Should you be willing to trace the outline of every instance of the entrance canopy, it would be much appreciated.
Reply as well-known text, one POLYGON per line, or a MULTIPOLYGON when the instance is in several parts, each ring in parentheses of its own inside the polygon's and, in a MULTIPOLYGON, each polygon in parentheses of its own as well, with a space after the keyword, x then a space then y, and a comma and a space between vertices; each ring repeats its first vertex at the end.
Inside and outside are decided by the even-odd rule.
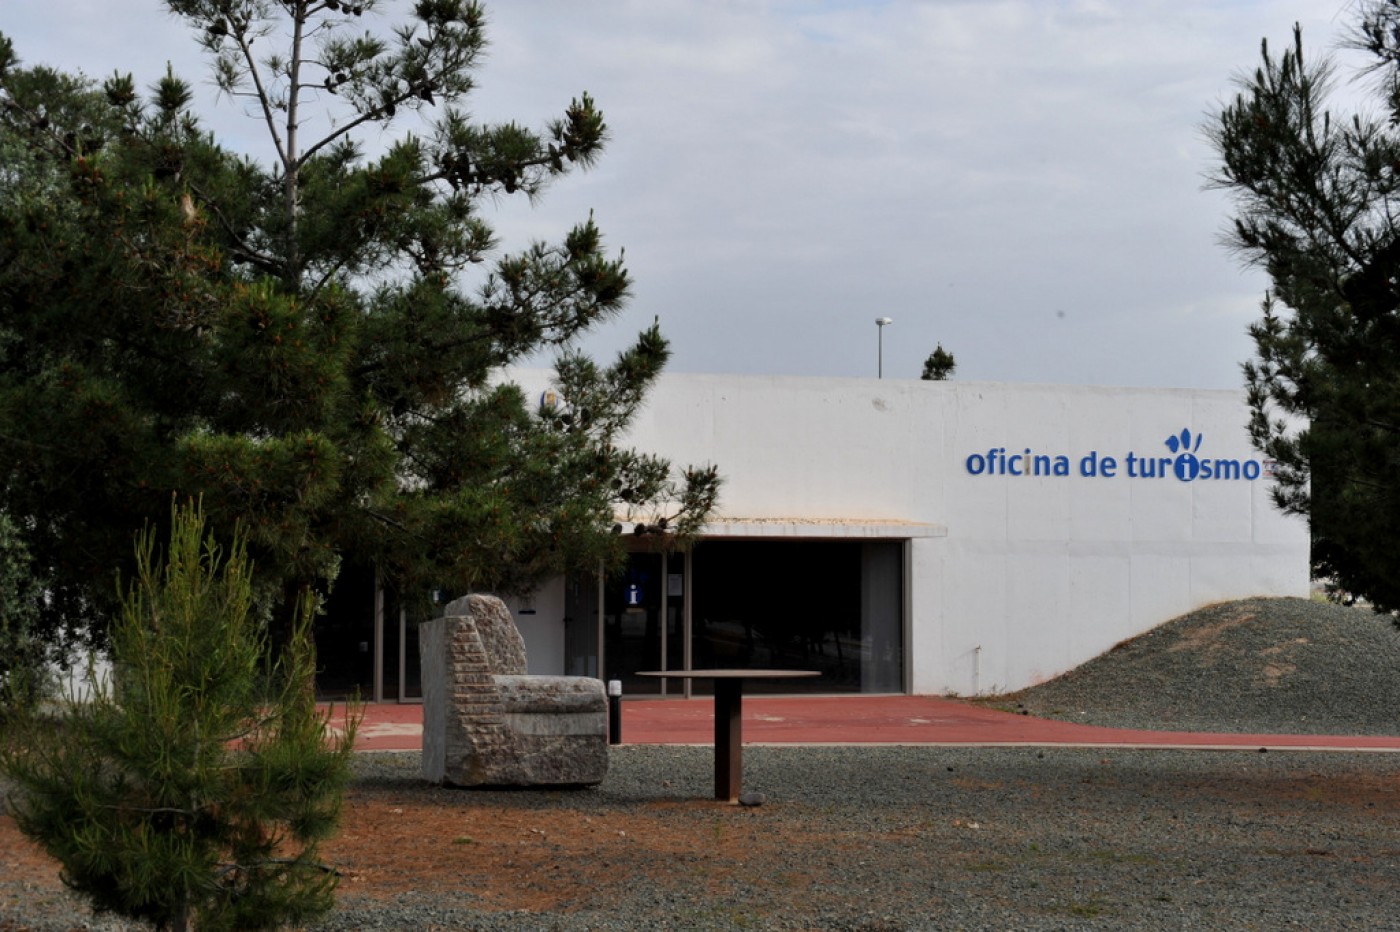
MULTIPOLYGON (((947 537, 947 528, 943 525, 894 519, 764 517, 738 517, 722 516, 704 525, 700 533, 700 538, 784 538, 825 539, 914 539, 947 537)), ((621 521, 625 533, 630 532, 636 525, 628 521, 621 521)))

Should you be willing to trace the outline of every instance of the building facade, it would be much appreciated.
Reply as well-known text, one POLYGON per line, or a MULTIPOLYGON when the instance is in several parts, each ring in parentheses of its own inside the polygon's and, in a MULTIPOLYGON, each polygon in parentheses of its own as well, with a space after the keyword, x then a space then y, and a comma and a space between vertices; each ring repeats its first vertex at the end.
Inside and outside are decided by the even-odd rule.
MULTIPOLYGON (((648 537, 635 537, 628 565, 620 574, 554 580, 528 598, 512 602, 533 671, 622 679, 627 694, 684 691, 683 682, 635 678, 637 671, 691 667, 804 668, 822 672, 800 687, 808 691, 971 695, 1014 690, 1055 676, 1182 613, 1212 602, 1245 597, 1308 595, 1309 541, 1305 521, 1280 514, 1270 501, 1271 466, 1250 446, 1241 392, 889 380, 668 374, 660 379, 633 427, 628 443, 678 465, 716 463, 725 478, 717 513, 698 542, 686 552, 666 551, 648 537)), ((412 699, 412 624, 387 622, 375 640, 385 670, 398 654, 400 695, 412 699)), ((534 395, 548 391, 548 373, 522 370, 509 375, 534 395)))

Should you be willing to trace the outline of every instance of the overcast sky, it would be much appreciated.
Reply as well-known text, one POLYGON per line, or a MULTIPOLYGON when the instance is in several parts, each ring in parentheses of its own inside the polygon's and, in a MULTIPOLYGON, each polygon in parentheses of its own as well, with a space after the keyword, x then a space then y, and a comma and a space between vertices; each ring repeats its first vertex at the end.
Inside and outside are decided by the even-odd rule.
MULTIPOLYGON (((1203 186, 1213 160, 1201 126, 1232 92, 1234 77, 1257 63, 1261 37, 1282 48, 1296 20, 1312 50, 1330 51, 1352 22, 1348 0, 499 0, 487 3, 491 43, 472 111, 476 117, 542 126, 582 90, 593 94, 607 117, 613 138, 596 169, 558 181, 535 206, 502 204, 495 213, 507 249, 558 236, 591 209, 613 248, 623 248, 637 286, 629 309, 590 341, 589 349, 608 356, 657 315, 674 346, 673 371, 874 377, 878 360, 877 316, 893 318, 882 341, 885 378, 918 378, 924 360, 939 342, 956 355, 958 379, 1214 388, 1237 388, 1265 279, 1219 245, 1230 211, 1224 196, 1203 186)), ((190 32, 155 0, 2 0, 0 26, 23 59, 104 77, 119 68, 148 85, 171 63, 206 92, 205 122, 231 145, 259 153, 258 125, 227 100, 215 100, 190 32)), ((411 2, 387 0, 384 22, 411 2)))

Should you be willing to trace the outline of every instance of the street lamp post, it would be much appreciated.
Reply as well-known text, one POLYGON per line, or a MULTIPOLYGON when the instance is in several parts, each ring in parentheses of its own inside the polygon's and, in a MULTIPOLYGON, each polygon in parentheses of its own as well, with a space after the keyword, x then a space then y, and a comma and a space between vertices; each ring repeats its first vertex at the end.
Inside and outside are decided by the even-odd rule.
POLYGON ((878 339, 877 372, 877 378, 882 378, 883 372, 883 328, 892 323, 892 319, 888 317, 876 317, 878 339))

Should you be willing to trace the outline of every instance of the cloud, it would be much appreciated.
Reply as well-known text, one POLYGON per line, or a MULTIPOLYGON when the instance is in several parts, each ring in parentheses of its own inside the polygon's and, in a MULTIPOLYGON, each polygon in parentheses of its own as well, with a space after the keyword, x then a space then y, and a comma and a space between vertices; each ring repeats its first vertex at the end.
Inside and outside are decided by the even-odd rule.
MULTIPOLYGON (((894 317, 885 339, 885 373, 914 378, 937 342, 957 354, 958 378, 1233 387, 1250 348, 1243 329, 1252 313, 1220 312, 1262 292, 1263 281, 1217 244, 1229 207, 1220 193, 1202 190, 1212 157, 1200 129, 1209 112, 1230 94, 1232 77, 1255 63, 1261 36, 1283 44, 1299 20, 1312 47, 1330 47, 1351 16, 1346 0, 1134 0, 889 0, 885 2, 702 0, 502 0, 487 4, 491 41, 471 111, 478 118, 542 125, 585 89, 596 97, 608 118, 613 139, 595 171, 561 180, 534 206, 503 202, 494 214, 507 245, 557 237, 592 209, 612 245, 624 247, 637 283, 632 308, 588 345, 609 354, 657 315, 675 344, 675 369, 830 375, 874 375, 875 316, 894 317)), ((172 57, 186 73, 200 73, 186 30, 153 6, 86 0, 8 0, 5 27, 25 57, 104 74, 119 65, 152 80, 172 57)), ((253 149, 260 129, 229 104, 210 104, 217 129, 253 149)))

